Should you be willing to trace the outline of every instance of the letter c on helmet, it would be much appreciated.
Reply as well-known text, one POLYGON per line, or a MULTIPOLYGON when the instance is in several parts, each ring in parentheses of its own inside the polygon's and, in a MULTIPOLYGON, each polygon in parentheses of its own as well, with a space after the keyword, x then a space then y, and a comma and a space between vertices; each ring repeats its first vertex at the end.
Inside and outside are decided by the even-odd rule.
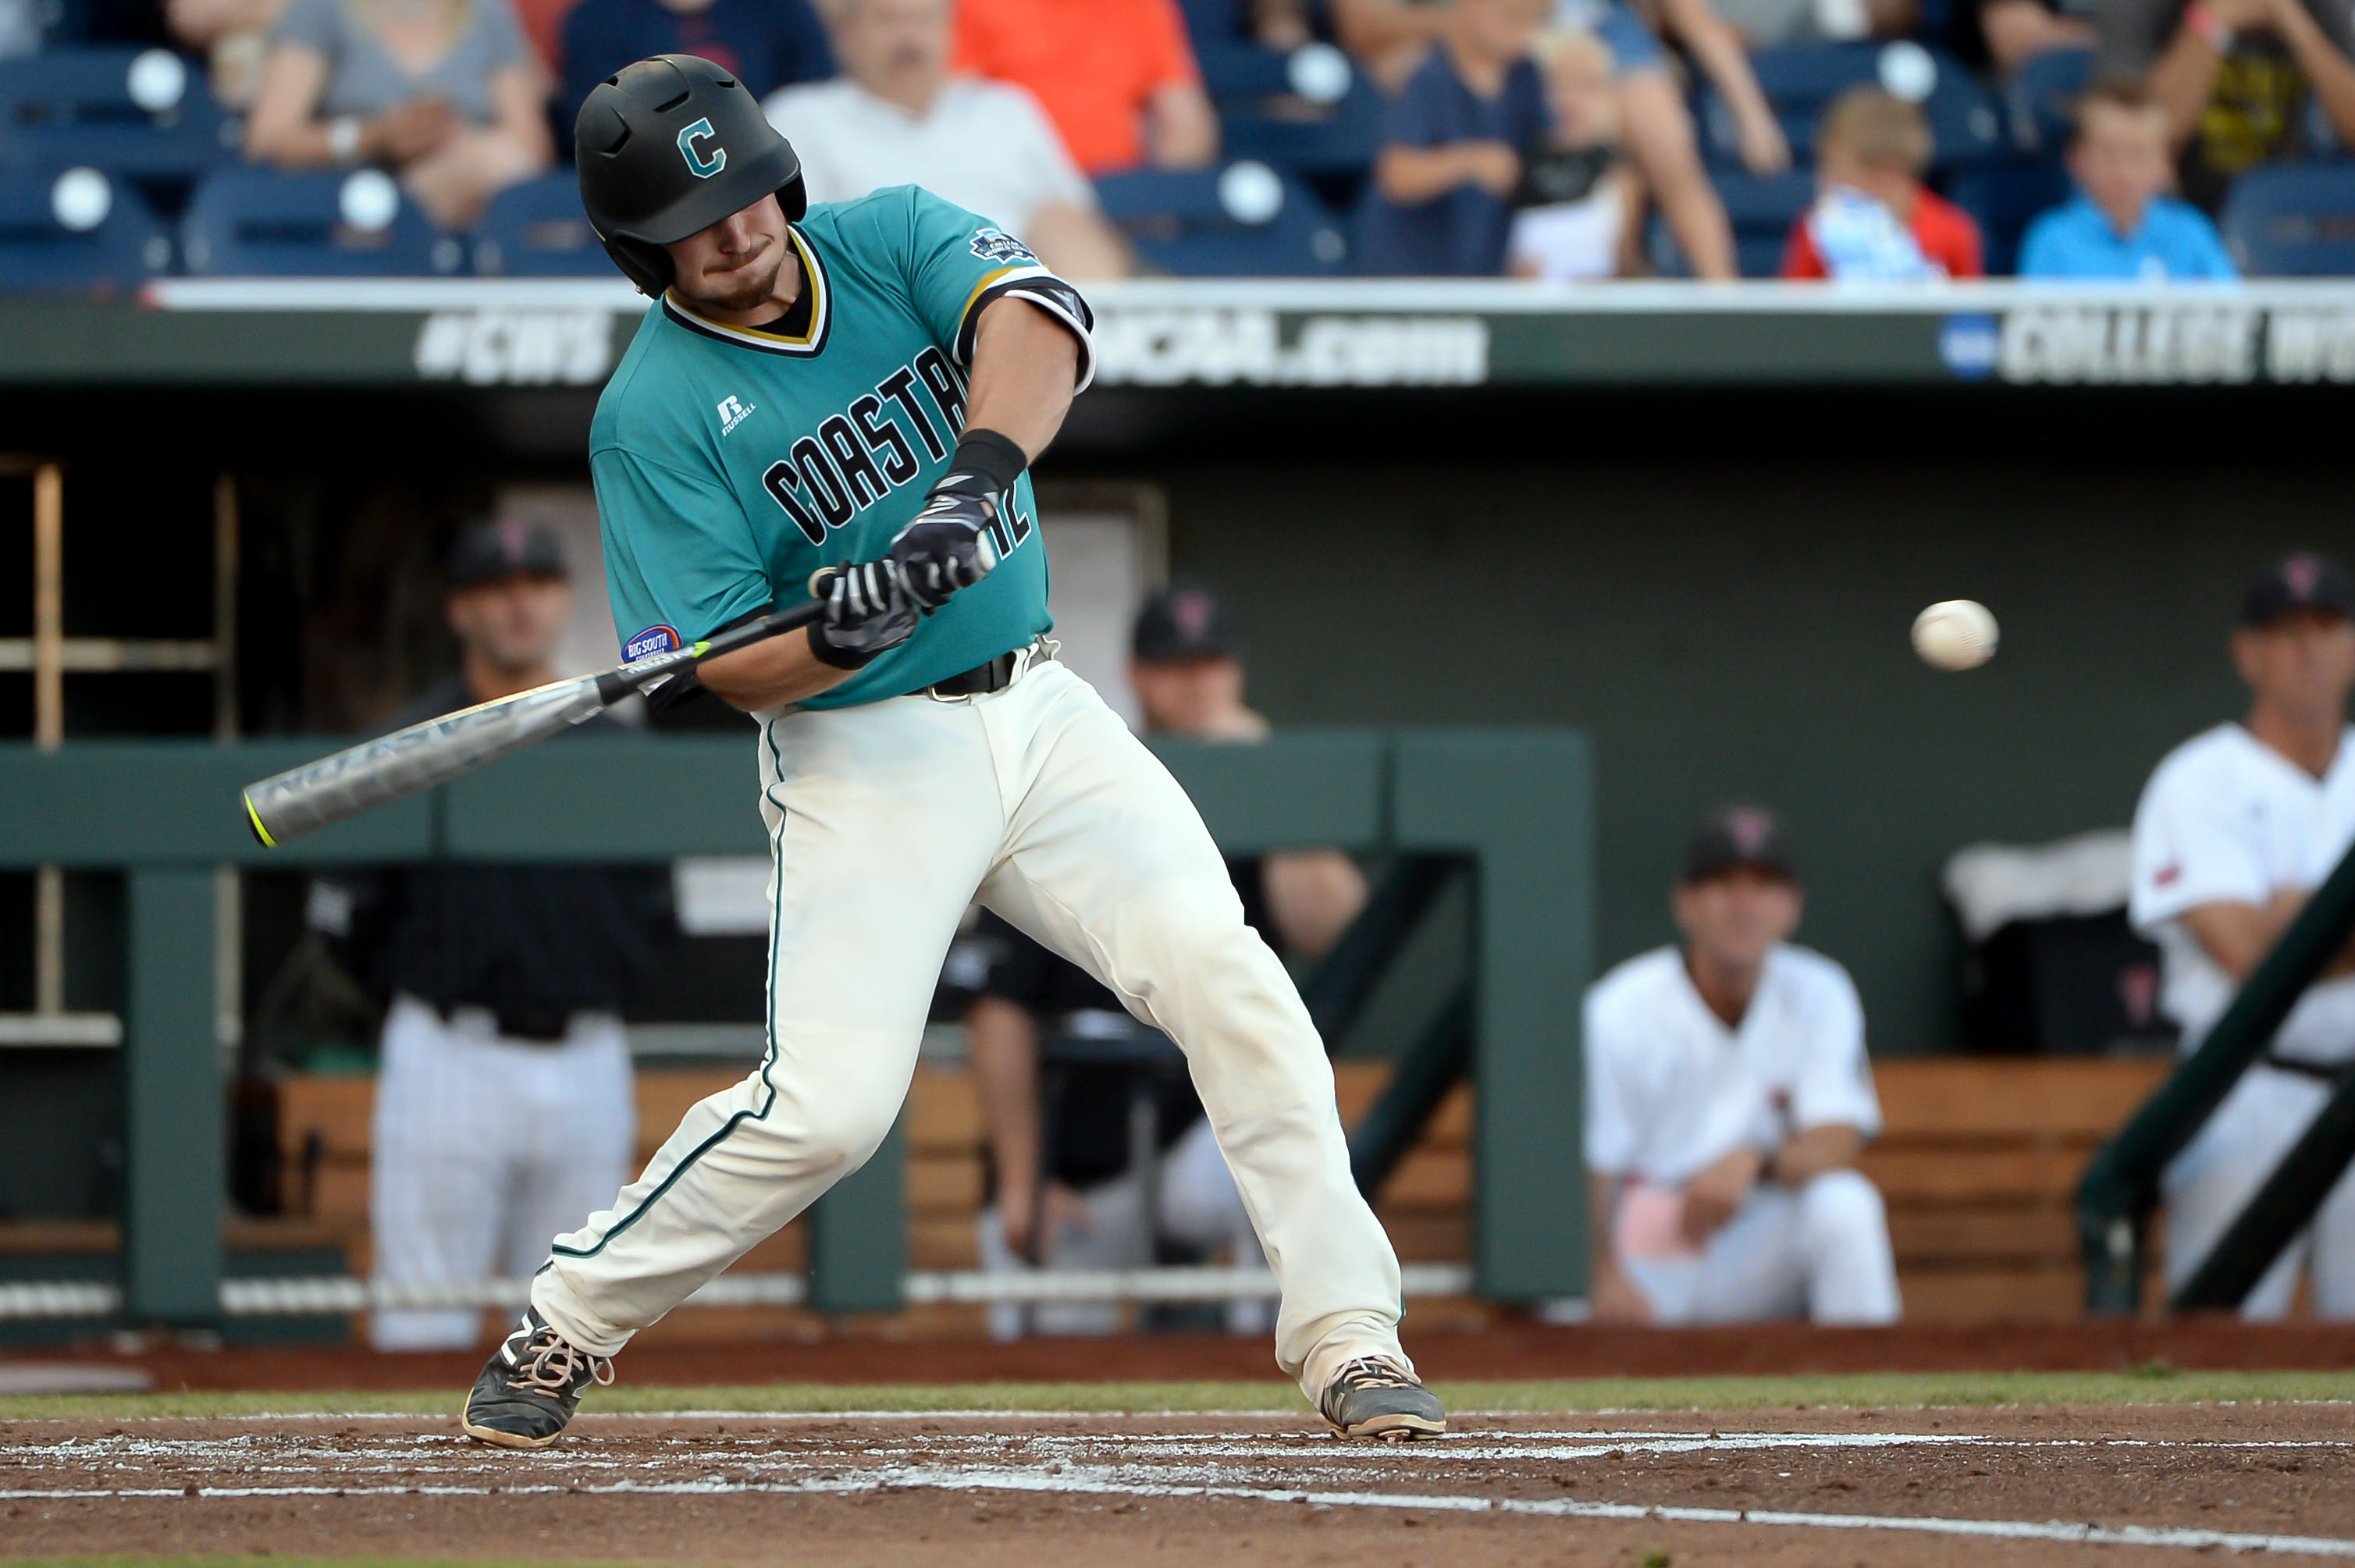
POLYGON ((725 147, 713 147, 707 155, 696 144, 716 142, 716 132, 709 117, 698 120, 682 129, 677 138, 678 147, 691 173, 699 178, 708 179, 724 170, 727 161, 727 153, 725 147))

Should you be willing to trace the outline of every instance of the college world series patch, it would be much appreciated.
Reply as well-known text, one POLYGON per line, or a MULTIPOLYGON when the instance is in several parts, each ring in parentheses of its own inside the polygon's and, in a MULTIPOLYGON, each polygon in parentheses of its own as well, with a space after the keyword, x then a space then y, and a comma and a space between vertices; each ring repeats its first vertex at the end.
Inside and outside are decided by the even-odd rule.
POLYGON ((636 634, 624 642, 623 650, 624 662, 634 662, 648 656, 672 652, 683 646, 683 640, 676 629, 666 624, 655 624, 636 634))
POLYGON ((1003 264, 1038 263, 1037 255, 1018 240, 997 228, 985 228, 975 232, 971 241, 971 251, 980 259, 1003 264))

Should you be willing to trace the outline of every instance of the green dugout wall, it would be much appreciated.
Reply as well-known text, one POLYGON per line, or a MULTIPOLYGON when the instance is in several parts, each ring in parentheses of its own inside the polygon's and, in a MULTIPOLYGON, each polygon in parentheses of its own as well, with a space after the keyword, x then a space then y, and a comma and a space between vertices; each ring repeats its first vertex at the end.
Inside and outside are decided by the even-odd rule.
MULTIPOLYGON (((250 840, 238 808, 240 785, 318 753, 325 742, 91 742, 45 754, 25 745, 0 747, 0 865, 123 869, 126 888, 124 1295, 133 1321, 197 1324, 217 1317, 225 1187, 224 1084, 213 1033, 213 868, 422 859, 606 860, 764 851, 748 741, 737 739, 583 739, 514 757, 441 789, 270 852, 250 840)), ((1586 1272, 1576 1002, 1592 969, 1592 757, 1582 737, 1560 729, 1295 731, 1256 747, 1171 746, 1165 753, 1225 849, 1244 853, 1314 845, 1461 857, 1471 864, 1476 1033, 1476 1289, 1508 1301, 1583 1293, 1586 1272)), ((896 1306, 905 1228, 897 1140, 883 1156, 822 1201, 815 1216, 812 1302, 836 1311, 896 1306)))

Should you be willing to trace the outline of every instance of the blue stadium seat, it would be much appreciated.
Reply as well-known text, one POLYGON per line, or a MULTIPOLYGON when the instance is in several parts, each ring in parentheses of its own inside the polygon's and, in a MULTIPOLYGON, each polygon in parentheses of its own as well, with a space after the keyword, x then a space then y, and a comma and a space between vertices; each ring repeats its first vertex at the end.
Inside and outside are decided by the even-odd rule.
MULTIPOLYGON (((1740 273, 1746 278, 1771 278, 1778 275, 1789 232, 1814 197, 1814 183, 1807 174, 1789 174, 1763 176, 1721 170, 1711 174, 1732 228, 1740 273)), ((1655 269, 1665 275, 1688 276, 1690 269, 1666 224, 1656 210, 1646 233, 1646 252, 1655 269)))
POLYGON ((239 126, 222 113, 207 83, 202 68, 165 50, 105 48, 63 49, 0 63, 0 165, 34 169, 88 165, 112 175, 153 178, 189 178, 237 158, 239 126))
POLYGON ((2075 101, 2089 84, 2092 52, 2087 48, 2065 48, 2048 51, 2027 59, 2002 87, 2013 144, 2024 153, 2057 152, 2066 144, 2072 127, 2075 101))
POLYGON ((2339 162, 2261 166, 2235 178, 2220 225, 2229 250, 2243 272, 2254 276, 2355 276, 2355 162, 2339 162))
POLYGON ((546 176, 506 188, 492 199, 473 240, 474 271, 479 275, 619 277, 582 211, 577 177, 570 172, 546 176))
MULTIPOLYGON (((1913 43, 1864 43, 1800 46, 1758 50, 1751 57, 1753 69, 1800 165, 1812 161, 1817 122, 1833 99, 1852 87, 1878 84, 1884 50, 1921 50, 1934 69, 1934 82, 1922 106, 1935 140, 1934 163, 1945 169, 2009 155, 1999 104, 1951 54, 1913 43)), ((1721 166, 1739 166, 1738 137, 1732 115, 1712 86, 1703 85, 1695 96, 1695 111, 1706 158, 1721 166)))
POLYGON ((2025 229, 2037 215, 2071 199, 2071 181, 2058 162, 2048 159, 1991 165, 1957 173, 1952 183, 1948 197, 1972 216, 1982 234, 1987 272, 1991 276, 2011 275, 2016 272, 2019 250, 2025 229))
POLYGON ((1216 171, 1138 171, 1102 177, 1095 185, 1103 211, 1127 236, 1146 262, 1180 276, 1252 276, 1325 275, 1341 271, 1348 251, 1341 226, 1302 183, 1252 160, 1240 160, 1216 171))
POLYGON ((182 221, 183 255, 189 273, 218 275, 352 276, 453 274, 464 270, 464 247, 457 238, 439 231, 406 197, 397 198, 380 227, 360 228, 346 220, 344 210, 348 182, 381 177, 374 172, 293 174, 240 166, 214 173, 199 186, 182 221))
POLYGON ((1360 74, 1346 96, 1317 118, 1305 119, 1230 109, 1222 114, 1224 155, 1263 161, 1277 168, 1313 176, 1360 176, 1370 169, 1379 143, 1383 110, 1380 92, 1360 74))
POLYGON ((84 166, 69 173, 15 170, 0 173, 0 290, 104 293, 132 289, 170 267, 171 245, 165 230, 142 199, 126 187, 84 166), (59 174, 72 184, 61 197, 59 174))

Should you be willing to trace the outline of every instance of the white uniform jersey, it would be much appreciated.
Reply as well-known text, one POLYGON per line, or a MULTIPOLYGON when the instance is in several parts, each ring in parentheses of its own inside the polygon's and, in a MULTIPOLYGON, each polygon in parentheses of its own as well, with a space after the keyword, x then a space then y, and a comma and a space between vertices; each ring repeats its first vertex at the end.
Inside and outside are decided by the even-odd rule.
POLYGON ((1586 1158, 1592 1170, 1677 1187, 1739 1146, 1774 1148, 1797 1131, 1826 1125, 1850 1125, 1870 1137, 1881 1125, 1865 1047, 1860 1000, 1844 967, 1813 950, 1786 944, 1772 950, 1739 1029, 1730 1029, 1702 1002, 1678 948, 1664 947, 1622 963, 1590 988, 1585 999, 1586 1158))
MULTIPOLYGON (((2161 762, 2143 793, 2135 821, 2131 923, 2160 946, 2163 963, 2162 1010, 2181 1028, 2186 1051, 2196 1045, 2229 1005, 2235 985, 2180 923, 2186 910, 2222 901, 2261 906, 2279 889, 2310 890, 2320 883, 2355 839, 2355 731, 2347 730, 2328 773, 2318 780, 2235 723, 2224 723, 2185 742, 2161 762)), ((2274 1049, 2286 1057, 2323 1062, 2355 1059, 2355 976, 2323 982, 2311 988, 2285 1019, 2274 1049)))

